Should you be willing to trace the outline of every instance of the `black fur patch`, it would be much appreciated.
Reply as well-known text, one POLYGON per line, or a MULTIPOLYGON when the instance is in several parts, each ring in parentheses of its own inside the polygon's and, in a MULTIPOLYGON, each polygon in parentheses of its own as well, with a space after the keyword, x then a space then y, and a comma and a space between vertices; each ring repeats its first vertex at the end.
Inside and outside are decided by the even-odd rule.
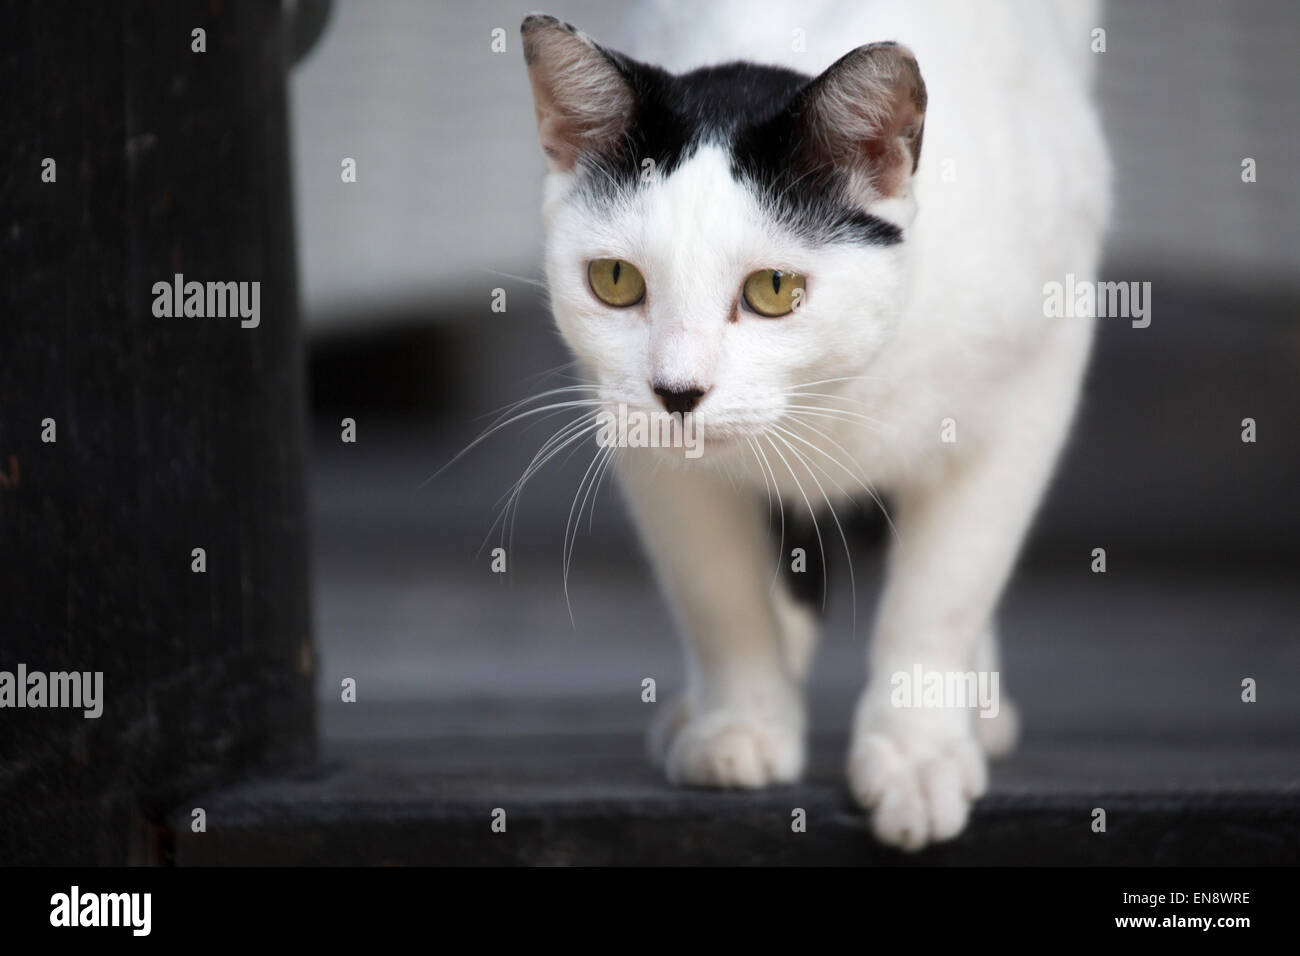
POLYGON ((599 203, 642 185, 643 160, 653 159, 659 176, 668 176, 703 145, 717 144, 730 150, 733 175, 772 205, 773 216, 798 236, 811 243, 848 243, 888 245, 902 241, 901 229, 845 201, 844 171, 831 167, 804 169, 797 156, 801 128, 797 96, 812 80, 808 76, 787 69, 741 62, 703 68, 679 76, 602 48, 601 52, 616 66, 633 91, 637 107, 622 141, 613 151, 585 159, 590 167, 582 188, 588 200, 599 203))

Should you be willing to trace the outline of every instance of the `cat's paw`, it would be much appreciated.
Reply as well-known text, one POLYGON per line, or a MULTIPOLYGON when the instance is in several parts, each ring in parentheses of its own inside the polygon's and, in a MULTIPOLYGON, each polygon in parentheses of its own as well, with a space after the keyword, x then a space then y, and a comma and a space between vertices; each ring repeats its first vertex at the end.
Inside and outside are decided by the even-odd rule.
POLYGON ((849 784, 858 804, 871 812, 872 831, 882 842, 910 851, 957 836, 965 826, 972 802, 984 793, 987 786, 987 768, 981 748, 972 735, 936 737, 913 728, 895 726, 888 728, 861 728, 855 736, 848 763, 849 784))
POLYGON ((651 721, 646 737, 646 754, 654 765, 661 768, 665 765, 668 753, 678 733, 687 722, 689 715, 686 695, 679 693, 658 708, 651 721))
POLYGON ((662 766, 669 782, 676 785, 755 789, 773 784, 794 782, 802 775, 805 759, 805 745, 802 721, 793 718, 779 719, 738 710, 718 709, 693 717, 684 696, 670 702, 652 724, 647 745, 653 760, 662 766))
POLYGON ((748 715, 718 711, 686 723, 676 735, 666 755, 664 769, 669 782, 679 785, 744 788, 751 789, 778 783, 794 783, 802 774, 804 762, 804 744, 801 732, 777 723, 759 721, 748 715))
POLYGON ((1000 758, 1008 755, 1014 750, 1019 740, 1021 724, 1019 714, 1014 702, 1004 696, 1000 701, 999 710, 996 716, 989 718, 981 717, 977 711, 972 717, 972 726, 974 734, 985 754, 992 759, 1000 758))

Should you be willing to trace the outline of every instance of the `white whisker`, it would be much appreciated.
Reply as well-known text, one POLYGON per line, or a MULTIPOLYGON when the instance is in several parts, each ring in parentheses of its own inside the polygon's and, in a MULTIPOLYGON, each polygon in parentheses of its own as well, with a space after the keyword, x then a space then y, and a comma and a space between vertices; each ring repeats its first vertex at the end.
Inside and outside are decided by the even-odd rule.
POLYGON ((813 522, 815 534, 817 538, 822 559, 822 573, 823 595, 822 607, 824 611, 827 590, 825 549, 815 511, 795 472, 784 455, 772 440, 772 436, 765 433, 763 437, 767 438, 772 448, 784 463, 805 503, 813 522))
MULTIPOLYGON (((776 492, 778 511, 780 522, 780 539, 778 547, 777 562, 772 581, 769 587, 769 591, 776 586, 781 566, 785 559, 784 549, 785 531, 785 507, 781 494, 781 490, 773 469, 759 442, 755 439, 751 443, 766 468, 764 478, 766 483, 768 474, 771 475, 772 486, 776 492)), ((769 508, 770 506, 770 492, 769 494, 769 508)))
MULTIPOLYGON (((518 503, 527 482, 559 453, 569 446, 580 447, 581 439, 598 427, 590 416, 582 416, 555 433, 535 454, 532 460, 509 493, 510 497, 503 517, 509 521, 508 549, 513 554, 514 529, 518 511, 518 503)), ((502 532, 504 537, 506 533, 506 526, 503 521, 502 532)))
POLYGON ((797 384, 786 389, 786 391, 794 391, 815 386, 842 382, 859 381, 887 381, 883 378, 878 376, 857 375, 859 376, 846 376, 824 379, 797 384))
MULTIPOLYGON (((569 530, 573 522, 575 509, 579 507, 578 500, 592 473, 602 459, 611 449, 603 447, 597 450, 578 485, 566 522, 565 533, 562 548, 562 557, 564 596, 572 625, 577 626, 573 615, 568 586, 569 569, 572 556, 572 549, 569 545, 569 530)), ((574 531, 573 541, 576 547, 577 532, 580 528, 580 519, 581 511, 579 510, 578 526, 574 531)))
POLYGON ((587 407, 588 408, 599 407, 601 403, 594 399, 584 399, 553 403, 522 411, 502 420, 497 421, 467 445, 450 460, 417 486, 422 489, 472 450, 496 432, 516 422, 533 416, 567 408, 587 407))
POLYGON ((526 484, 536 473, 558 454, 570 445, 578 442, 587 434, 599 427, 599 423, 593 421, 591 416, 584 416, 563 426, 543 444, 519 478, 507 493, 508 498, 490 527, 479 549, 480 554, 497 525, 501 524, 501 544, 513 552, 514 519, 517 514, 518 504, 526 484))
POLYGON ((593 525, 596 506, 596 502, 600 492, 602 484, 607 473, 613 470, 613 462, 618 449, 616 446, 611 448, 610 453, 606 458, 606 462, 597 476, 597 482, 595 492, 593 496, 591 508, 589 512, 589 517, 588 532, 591 533, 593 525))
POLYGON ((792 423, 808 429, 832 445, 849 459, 858 470, 856 473, 822 449, 821 452, 826 458, 834 463, 857 481, 860 486, 865 490, 883 514, 893 536, 896 541, 901 541, 896 526, 876 488, 866 477, 866 471, 851 453, 832 437, 796 415, 787 416, 792 423))
POLYGON ((547 291, 547 285, 544 279, 522 276, 487 267, 481 267, 483 271, 535 286, 547 291))
POLYGON ((818 406, 792 404, 785 407, 796 410, 822 414, 829 417, 838 416, 842 421, 856 422, 873 426, 877 428, 883 427, 883 423, 878 420, 864 414, 844 409, 837 409, 818 406))
MULTIPOLYGON (((848 564, 852 605, 851 616, 851 631, 856 633, 856 585, 852 559, 852 553, 844 530, 832 503, 820 481, 812 472, 809 466, 818 468, 840 490, 841 494, 846 494, 834 479, 819 465, 803 455, 779 433, 777 437, 805 467, 822 496, 841 537, 848 564)), ((825 580, 825 557, 823 549, 823 577, 825 580)), ((790 433, 776 425, 779 432, 790 433)), ((825 602, 825 593, 823 599, 823 607, 825 602)))

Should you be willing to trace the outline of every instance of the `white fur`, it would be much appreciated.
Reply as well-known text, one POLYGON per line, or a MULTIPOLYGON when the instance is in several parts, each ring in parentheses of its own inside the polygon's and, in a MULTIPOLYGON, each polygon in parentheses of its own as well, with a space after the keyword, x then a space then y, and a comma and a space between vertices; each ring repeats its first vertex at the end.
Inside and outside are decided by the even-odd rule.
POLYGON ((654 187, 636 192, 612 218, 594 218, 566 200, 574 173, 552 171, 546 186, 547 272, 558 326, 609 404, 657 410, 651 379, 712 387, 697 409, 706 451, 697 462, 667 450, 627 450, 617 460, 626 495, 685 637, 690 677, 685 697, 657 727, 656 754, 675 783, 745 786, 792 780, 803 770, 806 727, 802 688, 810 646, 808 619, 771 586, 777 551, 767 534, 767 496, 775 485, 784 501, 820 508, 826 548, 841 546, 824 508, 872 488, 892 493, 897 531, 848 758, 849 783, 883 841, 911 849, 958 834, 986 782, 985 749, 1005 750, 1015 738, 1016 711, 1004 700, 1002 723, 974 731, 968 710, 891 708, 888 675, 915 667, 946 671, 993 666, 992 614, 1072 418, 1091 335, 1091 320, 1044 318, 1042 284, 1095 273, 1107 211, 1108 171, 1098 120, 1088 94, 1090 5, 957 1, 950 3, 807 4, 767 9, 750 2, 692 5, 688 28, 673 30, 673 11, 650 9, 637 35, 651 42, 626 52, 674 69, 742 57, 816 73, 856 44, 897 39, 915 52, 930 95, 921 159, 910 196, 879 202, 871 211, 904 227, 907 241, 894 247, 807 247, 784 233, 731 177, 722 151, 708 147, 654 187), (806 275, 807 299, 799 313, 774 321, 735 309, 744 278, 765 267, 806 275), (625 259, 642 270, 648 289, 644 305, 616 311, 599 303, 586 287, 584 263, 603 256, 625 259), (794 27, 807 30, 809 53, 789 51, 794 27), (791 403, 830 409, 793 422, 791 403), (956 443, 940 441, 943 420, 955 420, 956 443), (798 400, 790 389, 836 395, 798 400), (800 389, 806 382, 861 377, 800 389))

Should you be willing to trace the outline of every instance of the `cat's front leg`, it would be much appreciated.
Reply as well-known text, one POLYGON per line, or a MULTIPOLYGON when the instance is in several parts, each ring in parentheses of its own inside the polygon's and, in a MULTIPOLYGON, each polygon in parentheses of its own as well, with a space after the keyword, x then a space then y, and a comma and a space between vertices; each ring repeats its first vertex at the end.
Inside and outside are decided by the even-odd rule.
POLYGON ((1086 346, 1075 333, 1054 343, 1058 354, 1047 353, 1019 382, 996 426, 974 437, 973 447, 955 450, 942 479, 898 489, 897 540, 894 545, 869 662, 869 681, 856 710, 848 763, 849 783, 857 801, 872 812, 873 830, 882 841, 908 849, 951 838, 964 828, 972 804, 987 788, 986 752, 1011 746, 1016 717, 1009 704, 999 733, 975 733, 976 710, 1000 713, 1001 681, 982 669, 990 666, 991 619, 1071 419, 1086 346))
POLYGON ((661 761, 669 782, 690 785, 752 788, 797 780, 804 767, 806 723, 801 680, 786 648, 771 592, 774 564, 759 498, 704 469, 642 467, 650 463, 635 460, 619 469, 623 487, 661 583, 674 609, 685 646, 688 680, 685 693, 679 700, 659 705, 667 709, 651 732, 651 752, 661 761))

